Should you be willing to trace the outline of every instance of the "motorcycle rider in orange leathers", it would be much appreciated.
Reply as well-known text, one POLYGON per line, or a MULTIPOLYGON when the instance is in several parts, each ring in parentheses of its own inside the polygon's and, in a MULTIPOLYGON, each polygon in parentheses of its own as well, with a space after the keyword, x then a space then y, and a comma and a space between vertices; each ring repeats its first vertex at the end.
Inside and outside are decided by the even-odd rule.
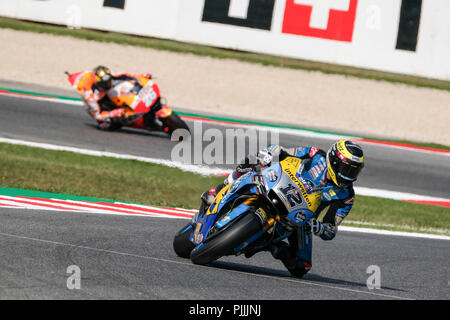
POLYGON ((80 74, 80 79, 76 83, 76 88, 82 95, 83 100, 88 108, 88 112, 98 123, 97 127, 101 130, 111 131, 119 129, 127 118, 135 113, 131 107, 133 97, 141 90, 148 80, 152 78, 150 74, 142 74, 134 75, 125 73, 113 75, 108 67, 102 66, 98 66, 91 72, 86 71, 80 74))

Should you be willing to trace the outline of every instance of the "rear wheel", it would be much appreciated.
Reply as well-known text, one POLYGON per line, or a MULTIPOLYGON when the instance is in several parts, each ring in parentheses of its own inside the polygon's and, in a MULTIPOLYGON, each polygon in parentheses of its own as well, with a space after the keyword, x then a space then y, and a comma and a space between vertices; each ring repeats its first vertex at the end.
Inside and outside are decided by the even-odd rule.
POLYGON ((191 251, 190 256, 193 263, 198 264, 207 264, 225 255, 232 253, 234 248, 235 248, 242 243, 247 240, 256 233, 261 230, 261 221, 253 214, 247 214, 222 231, 220 231, 216 234, 212 234, 209 239, 207 238, 203 244, 191 251))
POLYGON ((189 240, 190 235, 193 230, 192 224, 188 224, 179 231, 175 236, 173 242, 173 246, 174 250, 178 256, 185 258, 189 258, 190 256, 191 251, 195 248, 195 245, 191 242, 189 240))

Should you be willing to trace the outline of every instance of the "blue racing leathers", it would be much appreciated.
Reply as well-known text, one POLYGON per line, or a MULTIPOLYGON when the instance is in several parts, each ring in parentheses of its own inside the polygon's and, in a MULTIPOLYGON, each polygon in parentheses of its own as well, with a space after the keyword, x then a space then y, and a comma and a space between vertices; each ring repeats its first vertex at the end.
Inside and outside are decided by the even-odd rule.
POLYGON ((294 156, 303 159, 303 172, 302 177, 308 182, 315 186, 320 186, 322 189, 322 201, 314 216, 324 226, 323 231, 318 234, 323 240, 331 240, 335 237, 338 227, 348 214, 353 206, 354 198, 354 190, 352 184, 345 187, 339 187, 327 178, 327 167, 326 152, 320 149, 313 147, 300 147, 288 149, 284 149, 278 146, 269 146, 267 150, 274 150, 276 155, 276 149, 279 148, 279 161, 283 160, 286 156, 294 156))

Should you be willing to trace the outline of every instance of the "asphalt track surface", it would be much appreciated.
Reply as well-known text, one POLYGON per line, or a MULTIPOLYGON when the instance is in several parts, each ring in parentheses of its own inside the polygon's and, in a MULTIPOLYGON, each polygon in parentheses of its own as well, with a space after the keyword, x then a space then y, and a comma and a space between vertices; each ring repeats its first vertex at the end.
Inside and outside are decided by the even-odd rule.
MULTIPOLYGON (((103 132, 96 129, 94 122, 82 107, 49 102, 29 100, 12 97, 0 96, 0 137, 10 138, 104 151, 163 159, 171 159, 171 152, 178 142, 171 141, 169 137, 162 133, 130 130, 125 129, 115 132, 103 132)), ((448 156, 390 148, 367 144, 362 144, 365 154, 365 167, 356 185, 358 186, 446 198, 450 198, 450 162, 448 156)), ((334 140, 327 138, 313 138, 284 134, 280 134, 279 139, 280 144, 287 147, 303 145, 310 146, 316 146, 327 150, 334 140)), ((203 122, 202 132, 194 131, 192 142, 200 141, 205 148, 211 141, 203 141, 203 134, 210 128, 218 129, 225 136, 225 126, 203 122)), ((236 149, 234 163, 240 161, 236 149)), ((236 164, 230 164, 223 167, 233 168, 236 164)), ((188 125, 193 129, 193 122, 188 120, 188 125)), ((274 136, 267 134, 268 139, 274 136)))
POLYGON ((273 259, 269 253, 261 252, 249 259, 242 256, 222 258, 209 266, 199 266, 176 256, 172 248, 173 234, 185 224, 186 220, 159 218, 70 213, 0 208, 0 251, 2 255, 0 262, 0 299, 96 299, 207 300, 259 300, 348 299, 449 299, 450 280, 448 263, 450 254, 448 241, 342 232, 331 243, 314 238, 313 269, 302 279, 296 279, 290 276, 279 261, 273 259), (366 283, 369 276, 366 269, 371 265, 378 265, 381 273, 381 289, 368 289, 366 283), (73 265, 79 266, 81 276, 80 289, 68 289, 67 280, 71 273, 67 273, 67 268, 73 265))
MULTIPOLYGON (((195 266, 188 260, 179 258, 173 253, 172 242, 174 234, 185 224, 186 220, 140 217, 116 216, 0 208, 0 299, 187 299, 198 300, 319 299, 449 299, 450 279, 449 265, 450 253, 448 241, 342 232, 331 243, 314 238, 313 270, 301 280, 290 277, 280 262, 275 260, 267 253, 259 253, 250 259, 239 256, 221 259, 209 267, 195 266), (81 290, 67 289, 67 268, 72 265, 80 266, 81 273, 81 290), (381 289, 369 290, 366 285, 369 265, 378 265, 381 271, 381 289)), ((161 134, 130 131, 102 132, 96 129, 92 121, 81 107, 7 97, 0 97, 0 136, 4 137, 165 159, 169 159, 172 147, 177 144, 161 134)), ((368 145, 364 145, 367 165, 358 185, 449 198, 450 164, 447 157, 368 145)), ((332 141, 280 135, 281 145, 315 145, 326 149, 332 141)), ((224 126, 207 124, 204 128, 216 127, 224 131, 224 126)))

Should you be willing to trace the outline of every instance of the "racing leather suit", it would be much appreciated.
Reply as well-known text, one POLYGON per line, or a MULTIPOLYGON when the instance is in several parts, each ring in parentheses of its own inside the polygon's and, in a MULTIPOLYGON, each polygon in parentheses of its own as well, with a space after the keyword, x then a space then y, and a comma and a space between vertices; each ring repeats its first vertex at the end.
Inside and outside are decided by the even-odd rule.
POLYGON ((131 107, 132 102, 134 97, 142 88, 151 77, 151 74, 140 74, 138 75, 124 74, 113 75, 112 79, 111 88, 105 91, 97 87, 95 83, 95 74, 92 72, 85 72, 78 83, 77 88, 82 95, 83 100, 88 108, 88 112, 98 123, 98 128, 104 130, 113 130, 122 127, 122 120, 127 117, 135 113, 131 107))
MULTIPOLYGON (((274 162, 278 156, 278 162, 289 156, 301 158, 304 165, 302 175, 307 182, 322 188, 322 202, 311 220, 315 225, 314 227, 306 228, 305 232, 299 229, 292 233, 288 240, 289 244, 283 243, 278 246, 269 248, 274 257, 281 260, 288 270, 295 276, 302 276, 309 271, 312 265, 312 232, 324 240, 331 240, 335 237, 338 227, 348 214, 352 208, 354 200, 354 190, 351 184, 345 187, 338 187, 331 180, 327 179, 327 168, 326 151, 313 147, 299 147, 286 149, 277 145, 273 145, 261 151, 270 154, 274 162)), ((230 174, 224 183, 224 185, 232 182, 244 173, 245 166, 240 165, 237 169, 230 174)))

